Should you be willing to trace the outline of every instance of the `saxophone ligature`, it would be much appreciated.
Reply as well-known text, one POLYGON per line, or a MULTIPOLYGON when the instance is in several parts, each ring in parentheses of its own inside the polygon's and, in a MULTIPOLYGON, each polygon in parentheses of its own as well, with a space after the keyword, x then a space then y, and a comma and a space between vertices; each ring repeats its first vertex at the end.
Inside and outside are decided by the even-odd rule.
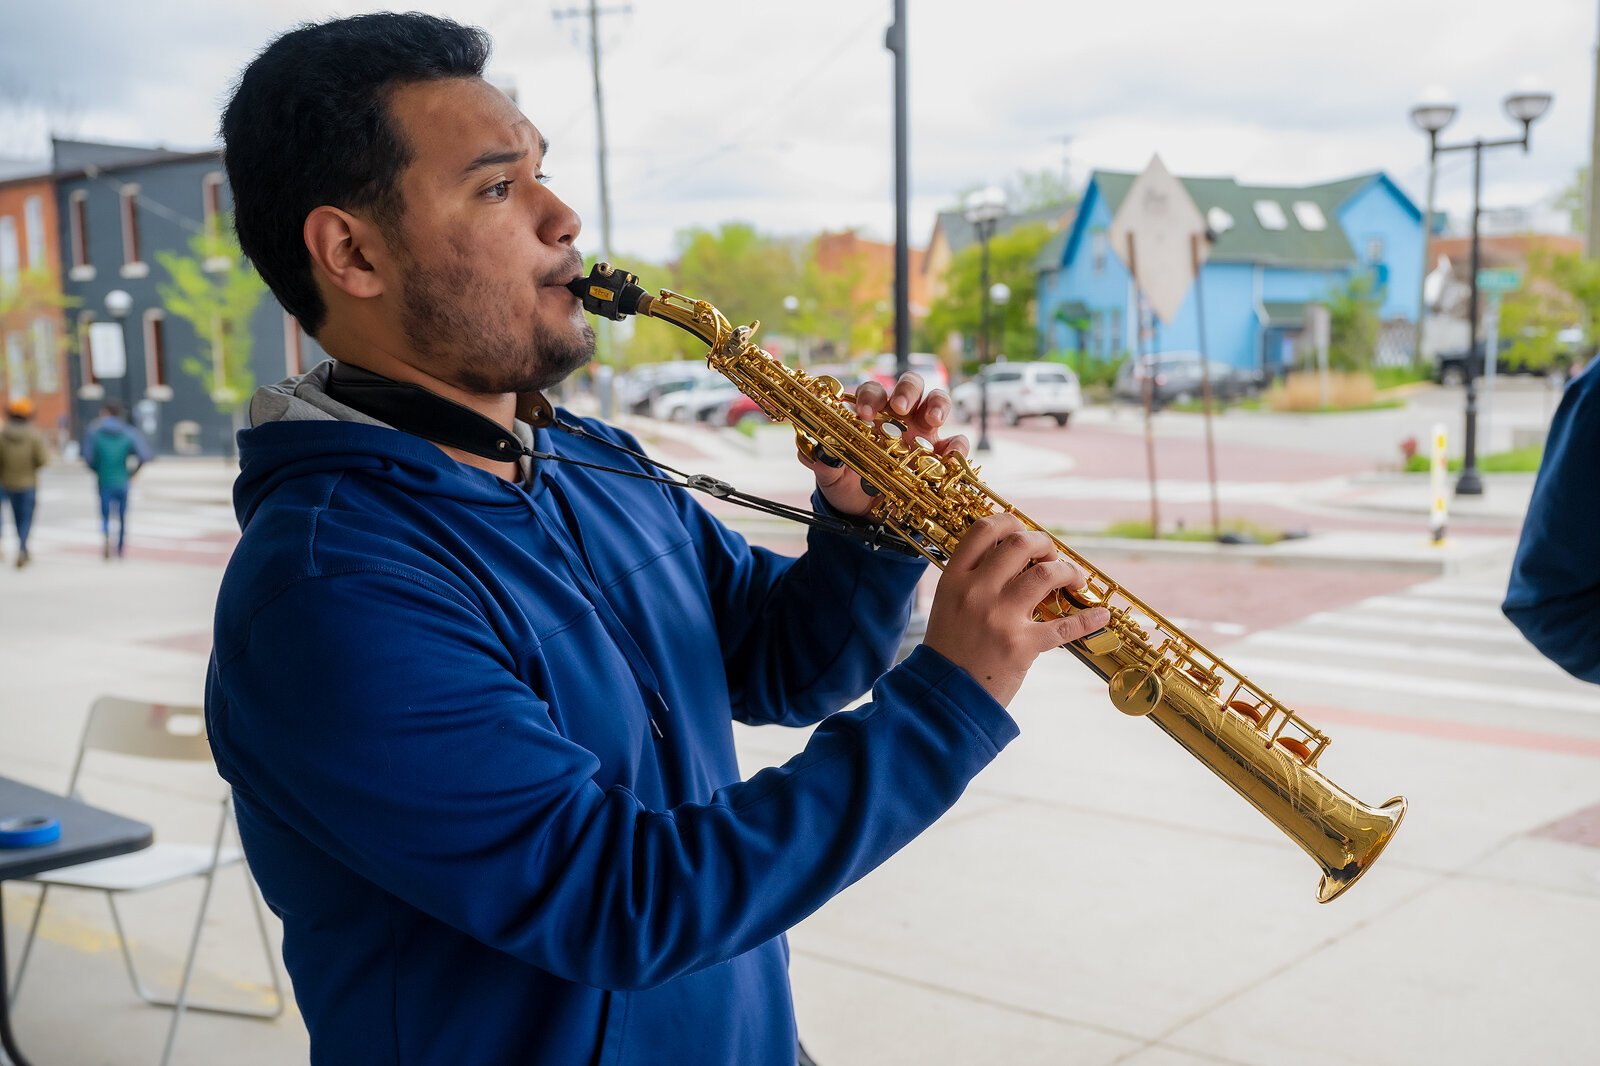
POLYGON ((790 368, 754 343, 758 322, 736 327, 713 305, 666 290, 652 296, 626 271, 601 263, 569 286, 590 313, 615 320, 631 314, 665 320, 707 344, 707 363, 758 404, 771 419, 791 424, 803 455, 825 454, 858 474, 875 501, 869 517, 900 536, 941 569, 970 525, 989 514, 1006 513, 1051 537, 1059 553, 1088 575, 1084 588, 1056 591, 1036 608, 1035 618, 1045 620, 1096 606, 1108 607, 1110 619, 1103 629, 1063 646, 1107 683, 1112 704, 1125 714, 1148 718, 1267 817, 1316 862, 1322 874, 1316 898, 1325 904, 1344 892, 1371 867, 1397 830, 1408 804, 1401 796, 1373 808, 1331 782, 1318 766, 1332 739, 1199 643, 987 486, 960 453, 936 455, 925 442, 908 437, 905 424, 886 411, 869 421, 858 417, 840 381, 790 368))

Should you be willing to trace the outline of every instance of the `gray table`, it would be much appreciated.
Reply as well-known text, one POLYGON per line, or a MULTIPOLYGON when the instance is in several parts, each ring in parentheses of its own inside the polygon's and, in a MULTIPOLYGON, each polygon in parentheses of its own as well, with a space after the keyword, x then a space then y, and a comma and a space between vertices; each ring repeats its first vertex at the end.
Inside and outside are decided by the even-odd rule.
MULTIPOLYGON (((0 848, 0 888, 6 880, 25 877, 42 872, 141 850, 152 845, 153 833, 151 826, 0 776, 0 818, 39 815, 57 818, 62 830, 58 841, 42 846, 12 849, 0 848)), ((13 1066, 29 1066, 16 1045, 9 1017, 3 913, 0 913, 0 1044, 13 1066)))

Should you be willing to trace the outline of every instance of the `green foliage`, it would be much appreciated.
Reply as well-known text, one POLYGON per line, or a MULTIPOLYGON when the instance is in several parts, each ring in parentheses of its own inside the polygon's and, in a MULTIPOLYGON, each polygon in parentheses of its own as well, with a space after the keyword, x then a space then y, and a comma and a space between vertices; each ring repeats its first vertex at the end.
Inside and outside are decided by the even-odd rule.
POLYGON ((872 283, 867 258, 861 254, 851 257, 836 270, 824 271, 818 265, 814 242, 808 250, 798 291, 798 307, 792 318, 782 323, 780 331, 794 333, 811 341, 831 341, 838 359, 879 352, 885 346, 884 339, 891 329, 893 318, 888 292, 881 292, 872 283))
MULTIPOLYGON (((39 318, 48 319, 52 324, 58 355, 70 347, 73 333, 59 328, 62 312, 82 303, 76 298, 65 295, 51 272, 45 269, 28 269, 20 272, 14 284, 0 285, 0 337, 12 334, 30 334, 39 318)), ((33 364, 35 352, 31 339, 23 345, 25 370, 30 383, 38 380, 38 369, 33 364)))
POLYGON ((1561 330, 1575 326, 1582 330, 1581 355, 1589 356, 1600 346, 1600 260, 1586 259, 1578 253, 1554 254, 1542 249, 1531 254, 1522 288, 1502 299, 1499 330, 1505 359, 1535 370, 1548 368, 1572 355, 1557 337, 1561 330))
MULTIPOLYGON (((1262 526, 1244 519, 1231 519, 1221 523, 1220 534, 1236 534, 1250 543, 1273 544, 1285 538, 1281 530, 1262 526)), ((1152 539, 1152 526, 1148 520, 1124 520, 1111 523, 1106 527, 1104 535, 1124 539, 1152 539)), ((1202 528, 1164 528, 1160 539, 1191 542, 1208 542, 1214 539, 1211 527, 1207 524, 1202 528)))
POLYGON ((182 369, 203 384, 219 412, 238 414, 256 388, 251 362, 252 336, 249 323, 268 286, 250 266, 238 245, 231 219, 222 219, 190 239, 188 257, 159 251, 156 258, 172 280, 157 285, 165 310, 191 324, 199 343, 200 356, 183 359, 182 369))
MULTIPOLYGON (((1050 207, 1059 207, 1064 210, 1078 203, 1080 198, 1078 191, 1071 186, 1063 172, 1053 168, 1041 168, 1036 170, 1020 170, 1003 184, 1008 210, 1014 213, 1023 213, 1050 207)), ((946 210, 960 210, 973 194, 986 187, 979 182, 960 188, 955 202, 946 210)))
POLYGON ((1573 232, 1580 234, 1586 232, 1587 206, 1586 199, 1589 176, 1589 168, 1581 165, 1577 170, 1571 183, 1563 188, 1554 199, 1551 206, 1567 214, 1573 232))
MULTIPOLYGON (((1542 445, 1533 445, 1504 452, 1483 455, 1478 458, 1478 470, 1489 473, 1532 473, 1539 469, 1543 452, 1542 445)), ((1406 472, 1425 473, 1431 470, 1431 462, 1428 456, 1418 453, 1411 456, 1404 468, 1406 472)), ((1464 464, 1462 458, 1450 458, 1447 462, 1447 469, 1452 472, 1459 472, 1464 464)))
MULTIPOLYGON (((1053 234, 1050 226, 1033 223, 996 236, 989 241, 990 261, 989 275, 990 285, 1003 281, 1012 291, 1007 305, 990 307, 991 358, 1003 353, 1012 360, 1033 359, 1039 352, 1039 338, 1033 322, 1037 280, 1033 262, 1053 234)), ((976 339, 981 324, 981 247, 976 243, 955 255, 946 274, 946 293, 932 305, 923 330, 928 337, 940 338, 956 332, 976 339)), ((981 352, 981 346, 974 340, 972 352, 981 352)))
POLYGON ((1342 288, 1334 290, 1325 301, 1329 311, 1329 345, 1328 360, 1330 369, 1350 371, 1370 369, 1373 361, 1380 329, 1379 309, 1382 301, 1374 295, 1371 277, 1363 272, 1351 277, 1342 288))
POLYGON ((1431 369, 1424 364, 1408 364, 1398 366, 1381 366, 1372 368, 1371 372, 1377 389, 1381 390, 1390 389, 1420 382, 1432 380, 1431 369))

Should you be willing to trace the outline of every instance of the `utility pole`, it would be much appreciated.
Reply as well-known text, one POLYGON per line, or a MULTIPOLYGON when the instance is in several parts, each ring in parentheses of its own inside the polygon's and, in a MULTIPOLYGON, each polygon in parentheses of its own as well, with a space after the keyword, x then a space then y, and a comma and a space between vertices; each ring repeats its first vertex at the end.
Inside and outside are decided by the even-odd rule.
POLYGON ((1585 254, 1591 258, 1600 258, 1600 19, 1597 19, 1597 40, 1595 49, 1594 86, 1592 104, 1592 116, 1590 158, 1585 191, 1585 254))
POLYGON ((602 257, 610 261, 613 251, 611 237, 611 217, 607 162, 607 146, 602 87, 599 20, 602 15, 623 14, 631 13, 631 5, 600 8, 597 0, 590 0, 586 9, 570 8, 553 10, 553 18, 558 22, 568 18, 584 18, 588 19, 597 138, 598 182, 602 257))
POLYGON ((895 238, 895 276, 894 289, 896 378, 910 370, 909 247, 908 222, 908 133, 906 0, 894 0, 893 23, 886 33, 885 45, 894 55, 894 105, 895 113, 894 136, 896 221, 895 238))

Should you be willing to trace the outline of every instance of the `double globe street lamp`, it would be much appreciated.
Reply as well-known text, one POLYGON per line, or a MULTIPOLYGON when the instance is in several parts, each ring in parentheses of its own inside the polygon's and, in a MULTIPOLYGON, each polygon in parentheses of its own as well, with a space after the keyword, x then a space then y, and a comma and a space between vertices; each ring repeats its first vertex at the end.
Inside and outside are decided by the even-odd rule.
MULTIPOLYGON (((989 243, 999 222, 1008 213, 1004 190, 992 186, 973 193, 966 201, 964 212, 966 220, 974 226, 980 245, 980 280, 981 302, 979 369, 979 438, 975 447, 979 453, 991 450, 988 435, 988 373, 990 362, 989 322, 990 304, 995 294, 991 292, 989 277, 989 243)), ((1004 295, 1009 299, 1009 288, 1004 295)))
MULTIPOLYGON (((1508 115, 1522 126, 1520 137, 1495 140, 1476 139, 1451 145, 1440 144, 1438 134, 1456 118, 1458 105, 1440 95, 1412 107, 1410 114, 1412 123, 1429 136, 1431 165, 1436 165, 1439 155, 1451 152, 1471 151, 1473 155, 1473 195, 1471 221, 1470 280, 1463 468, 1455 489, 1456 495, 1482 495, 1483 487, 1477 464, 1477 398, 1479 309, 1480 227, 1482 175, 1482 154, 1486 148, 1519 147, 1529 152, 1531 125, 1546 113, 1554 98, 1551 93, 1524 83, 1523 87, 1505 96, 1503 105, 1508 115)), ((1424 241, 1432 235, 1425 232, 1424 241)))

